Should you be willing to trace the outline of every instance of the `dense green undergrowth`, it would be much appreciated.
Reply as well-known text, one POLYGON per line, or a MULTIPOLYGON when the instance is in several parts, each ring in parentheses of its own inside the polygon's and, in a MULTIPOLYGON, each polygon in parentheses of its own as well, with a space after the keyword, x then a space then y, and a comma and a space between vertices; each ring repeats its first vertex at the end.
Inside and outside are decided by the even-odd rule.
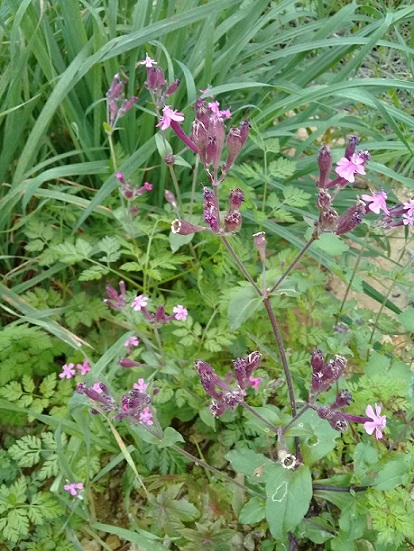
POLYGON ((413 7, 403 2, 361 2, 238 0, 131 1, 127 0, 62 1, 6 0, 1 4, 0 144, 1 311, 0 354, 0 549, 85 550, 93 541, 101 549, 136 549, 231 550, 244 549, 410 550, 414 544, 412 487, 413 459, 413 332, 412 227, 398 218, 394 229, 370 211, 343 236, 336 226, 322 228, 320 200, 320 146, 329 145, 334 164, 343 156, 349 135, 356 134, 371 157, 355 185, 337 187, 331 197, 339 217, 362 195, 386 193, 391 214, 409 203, 413 186, 413 7), (201 147, 198 156, 170 129, 156 128, 165 105, 184 115, 179 128, 196 142, 194 104, 199 96, 233 113, 224 128, 251 128, 234 165, 225 175, 226 147, 220 166, 225 178, 204 171, 201 147), (326 387, 311 390, 314 351, 323 350, 325 369, 331 359, 346 358, 346 369, 326 387), (346 408, 351 427, 344 433, 333 429, 334 419, 322 414, 346 388, 353 395, 346 408), (380 439, 363 431, 366 407, 379 404, 388 421, 380 439), (150 69, 141 62, 149 55, 171 85, 177 77, 181 83, 171 96, 149 84, 150 69), (106 93, 122 79, 118 109, 125 98, 138 97, 112 125, 106 93), (260 357, 252 382, 238 390, 228 373, 254 359, 260 357), (224 230, 213 228, 210 216, 219 200, 224 230), (244 201, 234 209, 227 201, 234 190, 243 190, 244 201), (212 231, 184 232, 187 223, 209 227, 212 231), (265 231, 265 252, 252 235, 265 231), (211 415, 211 396, 224 415, 211 415), (206 198, 206 187, 217 188, 217 198, 206 198), (237 402, 224 403, 223 392, 237 402), (128 394, 133 385, 140 396, 128 394))

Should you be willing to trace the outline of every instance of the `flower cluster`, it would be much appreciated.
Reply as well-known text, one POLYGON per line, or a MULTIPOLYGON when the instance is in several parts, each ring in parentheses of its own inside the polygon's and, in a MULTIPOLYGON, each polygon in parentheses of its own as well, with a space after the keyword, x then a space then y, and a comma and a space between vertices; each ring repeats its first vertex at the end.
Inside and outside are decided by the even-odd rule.
POLYGON ((178 88, 180 81, 177 79, 168 86, 165 77, 164 71, 156 66, 158 63, 147 55, 145 59, 137 64, 145 66, 147 70, 147 79, 145 83, 146 88, 149 90, 154 102, 158 106, 163 105, 168 97, 175 93, 178 88))
MULTIPOLYGON (((88 387, 86 384, 82 383, 77 386, 77 392, 85 395, 97 404, 102 412, 113 412, 115 421, 127 418, 131 419, 140 424, 153 425, 153 415, 149 407, 151 402, 151 397, 146 391, 148 386, 143 379, 139 379, 138 384, 134 384, 134 388, 122 396, 120 406, 111 395, 107 387, 101 382, 95 383, 94 387, 88 387), (95 389, 96 384, 100 391, 95 389)), ((97 414, 100 412, 93 408, 91 414, 97 414)))
POLYGON ((138 100, 138 97, 134 96, 128 99, 125 99, 124 90, 125 82, 121 80, 118 74, 115 74, 109 89, 106 95, 107 101, 107 114, 108 124, 112 131, 116 127, 117 121, 129 111, 138 100))
POLYGON ((371 435, 375 429, 377 439, 382 438, 382 430, 386 425, 386 416, 380 416, 381 411, 381 407, 376 404, 376 412, 374 412, 371 405, 367 406, 366 411, 367 417, 356 416, 340 411, 344 408, 350 405, 353 400, 351 393, 346 389, 341 390, 336 397, 335 401, 329 406, 317 406, 316 401, 320 394, 330 389, 334 383, 336 383, 344 373, 346 365, 346 360, 341 356, 337 355, 329 361, 325 362, 322 351, 318 349, 313 352, 311 358, 312 376, 309 397, 309 404, 317 413, 319 417, 326 420, 332 428, 341 432, 345 432, 349 426, 349 421, 362 423, 367 433, 371 435))
POLYGON ((259 351, 254 351, 245 358, 241 357, 237 359, 233 362, 234 366, 233 373, 229 373, 224 380, 218 376, 213 367, 202 360, 196 360, 194 364, 197 372, 199 374, 202 386, 206 392, 212 399, 210 407, 210 412, 217 417, 222 415, 229 409, 234 410, 238 404, 242 403, 246 394, 245 389, 251 385, 256 391, 263 378, 255 378, 251 376, 254 370, 259 366, 261 359, 261 355, 259 351), (237 382, 237 388, 233 389, 229 384, 234 375, 237 382))
POLYGON ((338 175, 335 179, 330 180, 330 175, 332 167, 332 156, 329 148, 325 145, 320 149, 318 157, 319 177, 317 184, 319 191, 317 201, 317 205, 319 212, 319 219, 315 226, 315 234, 317 236, 326 231, 330 231, 338 235, 342 235, 351 231, 360 224, 367 210, 365 202, 359 199, 340 216, 336 210, 332 205, 332 198, 330 194, 327 190, 334 187, 342 187, 346 186, 348 182, 353 183, 355 180, 355 174, 365 174, 364 164, 369 160, 370 156, 368 151, 356 152, 355 149, 359 142, 359 139, 353 135, 349 139, 344 156, 339 162, 335 170, 338 175))
MULTIPOLYGON (((77 375, 74 363, 69 363, 62 366, 62 372, 58 375, 62 379, 70 379, 77 375)), ((76 364, 76 369, 80 370, 80 375, 84 376, 92 369, 87 358, 84 358, 82 365, 81 363, 76 364)))
POLYGON ((386 211, 386 215, 382 221, 382 224, 385 229, 389 229, 395 227, 401 226, 405 226, 414 227, 414 198, 412 198, 408 201, 403 203, 399 203, 392 207, 386 211))
POLYGON ((109 299, 104 299, 104 303, 111 308, 120 311, 124 310, 127 305, 126 294, 126 287, 124 281, 119 281, 120 294, 111 286, 107 284, 106 289, 109 299))
POLYGON ((149 322, 156 325, 163 325, 174 319, 177 320, 185 321, 188 315, 187 309, 183 306, 179 304, 173 308, 173 314, 168 316, 166 315, 164 306, 159 306, 154 314, 149 313, 146 307, 148 306, 149 297, 142 295, 137 295, 130 305, 132 309, 136 311, 141 311, 149 322))

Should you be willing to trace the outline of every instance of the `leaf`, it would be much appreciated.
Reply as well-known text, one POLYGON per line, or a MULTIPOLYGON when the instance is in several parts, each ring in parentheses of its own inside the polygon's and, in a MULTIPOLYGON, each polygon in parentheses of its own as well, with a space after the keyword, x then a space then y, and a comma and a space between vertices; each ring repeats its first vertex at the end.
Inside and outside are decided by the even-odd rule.
POLYGON ((331 256, 338 256, 343 254, 349 250, 349 246, 338 236, 328 233, 323 233, 314 243, 314 247, 331 256))
POLYGON ((266 504, 265 500, 257 497, 253 497, 244 505, 239 514, 239 522, 243 524, 254 524, 264 519, 266 514, 266 504))
POLYGON ((106 268, 101 266, 93 265, 95 266, 93 266, 82 271, 78 277, 79 282, 80 281, 85 281, 98 280, 109 273, 109 269, 106 268))
POLYGON ((279 464, 274 464, 265 468, 268 480, 266 486, 266 492, 267 496, 266 505, 266 517, 272 535, 278 540, 285 538, 288 532, 294 530, 299 524, 307 513, 312 496, 312 485, 311 472, 307 466, 301 466, 296 471, 292 471, 285 469, 279 464))
POLYGON ((40 454, 42 450, 42 443, 40 439, 31 435, 27 435, 20 439, 13 445, 9 449, 10 456, 18 463, 20 467, 31 467, 40 461, 40 454))
POLYGON ((176 233, 170 232, 169 237, 169 241, 171 250, 173 253, 177 252, 180 248, 187 244, 191 242, 194 236, 194 234, 185 235, 181 235, 176 233))
POLYGON ((393 490, 397 485, 409 485, 411 480, 414 466, 412 456, 408 455, 403 455, 392 459, 377 473, 377 477, 372 485, 376 490, 383 491, 393 490))
POLYGON ((164 437, 163 439, 159 441, 158 446, 159 448, 163 448, 168 447, 179 442, 185 442, 185 441, 182 435, 172 427, 167 427, 164 432, 164 437))
POLYGON ((283 189, 283 193, 285 200, 286 204, 290 206, 294 206, 298 208, 308 206, 311 195, 303 190, 293 186, 287 186, 283 189))
POLYGON ((414 332, 414 308, 406 308, 405 311, 398 315, 398 320, 404 328, 411 332, 414 332))
POLYGON ((246 448, 238 450, 232 450, 225 455, 226 459, 230 462, 233 469, 236 473, 241 473, 252 477, 256 477, 256 473, 265 465, 270 465, 274 463, 271 460, 262 454, 257 453, 249 449, 246 448))
POLYGON ((283 158, 278 159, 270 162, 268 168, 268 172, 272 178, 277 178, 284 179, 293 175, 295 171, 296 167, 296 163, 291 160, 283 158))
POLYGON ((120 255, 120 243, 116 238, 107 236, 98 242, 98 247, 102 252, 107 253, 98 260, 105 262, 115 262, 119 259, 120 255))
POLYGON ((250 285, 241 287, 239 291, 233 296, 228 308, 229 325, 231 330, 237 329, 247 320, 253 315, 262 302, 263 297, 258 297, 256 292, 250 285))
POLYGON ((27 511, 20 509, 14 509, 8 512, 7 519, 0 519, 0 529, 2 529, 4 537, 11 542, 17 542, 21 538, 25 536, 29 533, 29 521, 27 517, 27 511), (3 529, 1 528, 3 523, 3 529))

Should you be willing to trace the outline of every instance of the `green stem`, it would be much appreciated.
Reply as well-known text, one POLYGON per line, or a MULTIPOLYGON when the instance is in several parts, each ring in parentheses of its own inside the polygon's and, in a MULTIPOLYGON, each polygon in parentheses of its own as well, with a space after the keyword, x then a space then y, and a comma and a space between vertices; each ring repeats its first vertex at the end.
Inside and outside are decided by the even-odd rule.
POLYGON ((253 287, 259 296, 264 296, 260 289, 247 271, 246 269, 226 237, 220 236, 223 242, 227 249, 230 253, 240 270, 248 281, 253 287))
POLYGON ((279 279, 270 289, 267 294, 271 294, 274 290, 278 288, 281 283, 287 276, 297 264, 302 257, 305 253, 310 247, 314 241, 318 239, 318 237, 314 235, 312 235, 311 239, 307 242, 303 249, 302 249, 294 260, 284 273, 279 279))
POLYGON ((183 211, 183 207, 182 204, 181 195, 179 187, 178 182, 173 166, 169 165, 168 164, 168 168, 171 176, 175 191, 179 209, 180 213, 184 212, 183 211))

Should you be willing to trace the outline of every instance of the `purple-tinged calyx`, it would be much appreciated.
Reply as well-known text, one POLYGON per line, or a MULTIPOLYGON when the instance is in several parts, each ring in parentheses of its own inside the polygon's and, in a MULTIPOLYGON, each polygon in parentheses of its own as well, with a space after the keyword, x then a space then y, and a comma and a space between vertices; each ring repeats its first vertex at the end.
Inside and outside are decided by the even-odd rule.
POLYGON ((319 178, 317 182, 317 187, 323 189, 328 184, 331 170, 332 168, 332 156, 331 151, 328 146, 324 145, 319 149, 318 160, 319 174, 319 178))

